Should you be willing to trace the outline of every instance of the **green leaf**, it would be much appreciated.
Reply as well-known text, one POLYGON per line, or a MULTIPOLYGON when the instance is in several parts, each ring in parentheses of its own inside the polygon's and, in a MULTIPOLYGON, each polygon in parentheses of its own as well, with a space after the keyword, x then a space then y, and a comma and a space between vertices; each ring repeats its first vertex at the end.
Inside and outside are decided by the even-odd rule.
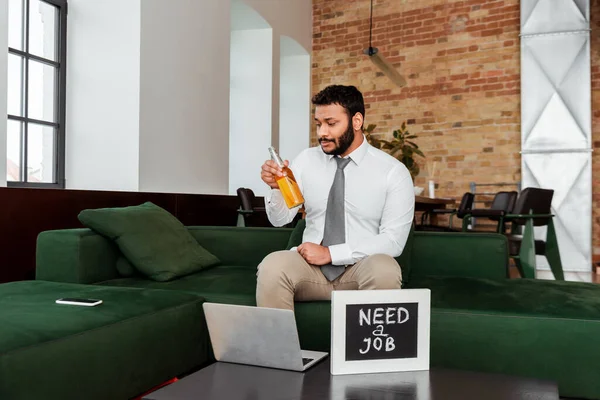
POLYGON ((393 152, 401 151, 403 150, 403 146, 401 144, 397 144, 397 142, 393 147, 393 152))
POLYGON ((368 128, 365 128, 365 132, 370 133, 375 129, 376 125, 377 124, 370 124, 366 127, 368 128))
POLYGON ((395 148, 390 151, 389 154, 393 156, 394 158, 399 159, 404 156, 402 148, 395 147, 395 148))
MULTIPOLYGON (((413 180, 420 173, 420 168, 415 159, 416 155, 423 157, 425 157, 416 142, 409 140, 417 138, 417 135, 410 134, 407 129, 407 124, 404 120, 399 129, 392 130, 392 138, 387 140, 385 135, 378 135, 370 136, 372 145, 386 152, 407 166, 413 180)), ((370 129, 370 125, 366 130, 367 131, 370 129)))

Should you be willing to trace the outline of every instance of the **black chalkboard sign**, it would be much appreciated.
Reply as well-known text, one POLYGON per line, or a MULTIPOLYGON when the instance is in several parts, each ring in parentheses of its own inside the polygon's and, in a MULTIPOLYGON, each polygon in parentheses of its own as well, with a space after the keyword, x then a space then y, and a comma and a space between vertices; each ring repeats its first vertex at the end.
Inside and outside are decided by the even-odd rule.
POLYGON ((345 361, 409 358, 416 358, 418 354, 418 331, 419 305, 416 301, 411 303, 359 304, 346 304, 346 328, 345 361))

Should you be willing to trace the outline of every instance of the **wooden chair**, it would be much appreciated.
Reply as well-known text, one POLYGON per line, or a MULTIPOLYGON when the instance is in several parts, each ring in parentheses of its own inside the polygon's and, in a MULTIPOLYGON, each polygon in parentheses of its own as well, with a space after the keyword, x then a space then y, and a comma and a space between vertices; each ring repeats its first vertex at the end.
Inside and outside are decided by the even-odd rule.
POLYGON ((522 278, 535 278, 536 264, 536 255, 545 255, 556 280, 565 280, 551 210, 551 204, 554 191, 549 189, 533 188, 526 188, 521 193, 513 207, 508 212, 504 210, 472 210, 470 215, 465 216, 463 220, 463 231, 466 231, 466 225, 471 217, 475 216, 479 217, 496 218, 498 222, 497 232, 506 234, 509 242, 509 255, 514 261, 522 278), (535 226, 547 226, 547 232, 545 240, 535 240, 534 231, 535 226), (511 224, 511 229, 508 234, 505 230, 507 222, 511 224))
POLYGON ((236 192, 240 202, 240 208, 238 208, 238 221, 237 226, 263 226, 264 224, 259 223, 257 215, 259 213, 267 214, 266 213, 265 207, 258 207, 254 205, 256 197, 252 189, 240 187, 236 192))
POLYGON ((453 228, 453 217, 455 216, 461 219, 471 211, 474 200, 474 196, 473 193, 465 192, 462 197, 458 208, 454 209, 435 209, 424 212, 421 216, 421 224, 416 226, 416 230, 421 231, 439 231, 450 232, 461 231, 458 229, 453 228), (434 215, 450 215, 448 227, 425 223, 434 215))
POLYGON ((535 278, 536 264, 536 255, 544 255, 548 261, 551 270, 556 280, 564 280, 564 273, 551 210, 551 204, 554 191, 549 189, 533 188, 526 188, 521 193, 512 213, 505 216, 505 221, 511 223, 511 231, 508 235, 510 255, 514 260, 522 278, 535 278), (540 227, 547 226, 546 238, 542 240, 536 240, 534 234, 534 227, 540 227))
POLYGON ((506 233, 506 225, 505 216, 512 211, 516 202, 518 195, 517 191, 501 191, 496 193, 489 209, 472 209, 463 219, 462 231, 469 231, 471 232, 476 231, 468 228, 474 218, 486 218, 497 223, 496 232, 501 233, 506 233))

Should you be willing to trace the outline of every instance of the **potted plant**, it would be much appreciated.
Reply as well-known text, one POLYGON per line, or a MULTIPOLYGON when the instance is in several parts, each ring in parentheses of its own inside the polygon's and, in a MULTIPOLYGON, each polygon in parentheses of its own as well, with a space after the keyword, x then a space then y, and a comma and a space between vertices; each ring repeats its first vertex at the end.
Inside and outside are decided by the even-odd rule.
POLYGON ((415 157, 419 156, 424 158, 425 156, 416 143, 411 140, 418 136, 409 132, 408 133, 406 121, 404 121, 399 129, 393 131, 393 136, 391 140, 387 140, 378 136, 371 134, 377 125, 369 124, 365 130, 365 135, 368 142, 375 147, 384 151, 396 158, 406 166, 410 173, 413 181, 420 172, 420 167, 415 157))

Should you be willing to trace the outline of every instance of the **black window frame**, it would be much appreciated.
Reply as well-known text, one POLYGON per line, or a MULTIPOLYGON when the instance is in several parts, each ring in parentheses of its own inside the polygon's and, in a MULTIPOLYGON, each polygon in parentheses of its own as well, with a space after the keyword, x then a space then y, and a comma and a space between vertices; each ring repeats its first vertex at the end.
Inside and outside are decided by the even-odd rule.
POLYGON ((30 19, 29 12, 31 0, 22 0, 24 5, 23 12, 23 51, 8 47, 8 53, 22 57, 24 61, 22 87, 22 94, 23 116, 7 114, 8 121, 16 121, 21 122, 23 126, 20 165, 21 181, 7 181, 7 187, 52 188, 65 189, 65 162, 66 134, 65 130, 66 116, 66 72, 67 50, 67 23, 68 5, 67 0, 36 0, 57 7, 58 16, 57 20, 58 24, 56 33, 58 38, 57 43, 58 47, 57 51, 58 59, 54 61, 29 53, 29 27, 30 19), (58 68, 55 84, 55 122, 51 122, 28 118, 28 107, 29 59, 58 68), (54 182, 28 182, 27 160, 28 154, 27 144, 28 140, 28 122, 56 129, 53 174, 54 182))

